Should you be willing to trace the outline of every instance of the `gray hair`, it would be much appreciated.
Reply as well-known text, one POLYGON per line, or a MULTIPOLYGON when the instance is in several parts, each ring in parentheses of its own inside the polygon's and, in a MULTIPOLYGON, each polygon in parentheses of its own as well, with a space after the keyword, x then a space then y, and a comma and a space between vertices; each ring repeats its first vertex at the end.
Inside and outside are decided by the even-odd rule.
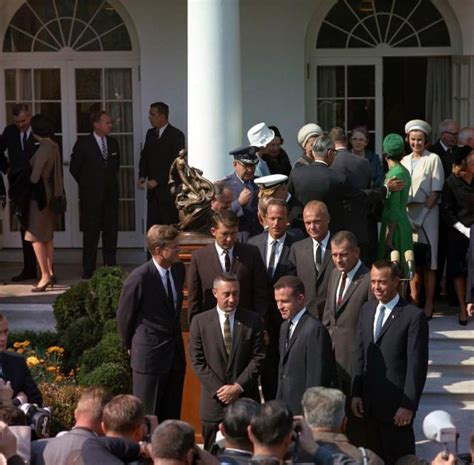
POLYGON ((225 282, 235 282, 239 283, 237 276, 237 275, 231 272, 224 272, 216 276, 213 282, 213 288, 215 289, 219 287, 220 283, 225 282))
POLYGON ((458 144, 461 145, 471 145, 471 142, 474 138, 474 128, 466 127, 459 132, 458 137, 458 144))
POLYGON ((230 187, 223 182, 217 182, 215 183, 214 184, 215 193, 214 195, 215 199, 220 200, 221 200, 223 196, 225 191, 230 191, 228 192, 232 193, 232 191, 230 187))
POLYGON ((356 237, 352 232, 348 231, 338 231, 331 239, 331 243, 332 243, 337 246, 341 245, 344 241, 347 241, 351 249, 354 249, 358 247, 358 242, 356 237))
POLYGON ((332 139, 328 136, 324 135, 317 137, 313 145, 312 150, 315 154, 323 155, 328 149, 334 149, 334 143, 332 139))
POLYGON ((448 127, 453 124, 458 125, 458 123, 456 120, 452 119, 446 119, 442 121, 441 122, 439 125, 439 132, 441 133, 447 131, 448 127))
POLYGON ((152 436, 151 443, 151 454, 152 458, 171 459, 182 461, 190 449, 194 447, 195 443, 195 433, 193 427, 184 421, 174 420, 167 420, 157 426, 152 436))
POLYGON ((346 397, 340 390, 322 387, 311 387, 306 390, 302 399, 302 404, 305 417, 311 427, 318 428, 327 428, 334 432, 339 429, 345 417, 345 405, 346 397))

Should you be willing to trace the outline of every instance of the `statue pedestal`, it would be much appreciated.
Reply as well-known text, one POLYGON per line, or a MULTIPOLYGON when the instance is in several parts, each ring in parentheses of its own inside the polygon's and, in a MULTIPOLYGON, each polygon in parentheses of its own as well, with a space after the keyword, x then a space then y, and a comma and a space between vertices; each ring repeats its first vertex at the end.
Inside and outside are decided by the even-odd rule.
MULTIPOLYGON (((196 440, 199 444, 203 442, 199 411, 200 387, 200 383, 191 366, 188 351, 189 325, 188 324, 188 293, 187 286, 184 287, 184 298, 181 316, 181 325, 187 363, 181 412, 181 419, 189 423, 195 428, 196 436, 196 440)), ((180 234, 179 240, 180 244, 180 260, 184 262, 186 267, 186 276, 188 273, 188 268, 190 264, 193 251, 214 242, 214 237, 199 233, 189 233, 185 232, 180 234)))

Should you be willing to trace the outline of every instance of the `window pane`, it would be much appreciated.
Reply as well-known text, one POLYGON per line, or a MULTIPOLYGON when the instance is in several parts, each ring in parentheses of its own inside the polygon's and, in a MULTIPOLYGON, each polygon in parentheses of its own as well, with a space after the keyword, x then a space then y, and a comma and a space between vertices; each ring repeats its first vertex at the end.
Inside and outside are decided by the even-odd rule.
POLYGON ((131 69, 105 69, 105 99, 110 100, 131 100, 132 96, 131 69))
POLYGON ((101 36, 101 40, 103 48, 103 50, 111 51, 116 50, 131 50, 132 48, 130 37, 127 30, 124 24, 110 33, 105 35, 101 36))
POLYGON ((120 198, 129 199, 134 199, 134 172, 133 167, 121 167, 119 174, 119 186, 120 198))
POLYGON ((101 110, 101 102, 90 103, 92 102, 85 102, 76 104, 77 122, 77 129, 78 133, 87 133, 91 132, 91 128, 90 119, 91 113, 101 110))
POLYGON ((5 70, 5 92, 6 100, 16 100, 16 71, 14 70, 5 70))
POLYGON ((344 97, 344 66, 320 66, 318 69, 318 98, 322 98, 344 97))
POLYGON ((317 116, 318 124, 324 128, 331 128, 336 126, 345 127, 344 101, 340 100, 324 100, 318 101, 317 108, 317 116))
POLYGON ((44 114, 49 117, 53 121, 54 125, 54 131, 57 133, 62 133, 61 107, 61 102, 56 103, 50 102, 40 102, 36 104, 36 111, 44 114))
POLYGON ((113 127, 113 132, 133 132, 133 122, 132 103, 124 103, 106 102, 106 111, 108 111, 112 119, 113 127))
POLYGON ((120 162, 121 166, 134 166, 133 153, 133 135, 113 135, 114 138, 118 140, 119 145, 120 157, 120 162))
POLYGON ((38 69, 34 71, 35 93, 35 98, 38 100, 61 100, 60 69, 38 69))
POLYGON ((351 97, 370 97, 375 96, 375 66, 368 65, 370 66, 347 66, 347 74, 348 96, 351 97))
POLYGON ((133 201, 121 200, 119 203, 119 231, 135 231, 135 202, 133 201))
POLYGON ((75 44, 74 49, 78 51, 83 51, 100 50, 100 45, 97 39, 97 35, 94 31, 89 28, 87 28, 81 36, 77 43, 75 44))
POLYGON ((102 90, 102 74, 100 69, 76 69, 75 73, 76 77, 76 100, 94 100, 101 99, 102 95, 101 88, 102 90))
POLYGON ((321 27, 318 35, 317 44, 317 48, 346 48, 346 42, 348 37, 347 33, 341 31, 337 29, 326 23, 323 23, 321 27))
POLYGON ((366 126, 370 130, 375 130, 375 99, 368 99, 354 100, 348 99, 348 128, 352 128, 356 126, 366 126))
POLYGON ((7 100, 13 100, 18 102, 31 101, 32 99, 32 91, 31 70, 25 69, 21 69, 17 70, 5 70, 6 86, 6 94, 7 100))

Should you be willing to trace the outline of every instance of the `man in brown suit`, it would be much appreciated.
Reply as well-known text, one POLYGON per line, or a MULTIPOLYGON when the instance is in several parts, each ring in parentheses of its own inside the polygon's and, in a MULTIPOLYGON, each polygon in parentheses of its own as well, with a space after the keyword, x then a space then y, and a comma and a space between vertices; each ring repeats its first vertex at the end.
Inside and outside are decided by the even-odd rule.
POLYGON ((331 256, 331 250, 329 226, 331 218, 326 205, 320 201, 314 200, 307 203, 303 212, 303 218, 306 230, 309 237, 292 245, 290 253, 290 261, 296 269, 296 275, 303 281, 305 289, 305 304, 308 311, 314 316, 321 320, 323 314, 326 298, 327 286, 330 274, 334 266, 331 256))
MULTIPOLYGON (((328 330, 331 337, 336 362, 337 374, 337 387, 345 394, 346 398, 350 399, 352 372, 352 351, 360 310, 363 304, 373 297, 370 288, 370 271, 359 259, 360 252, 357 240, 354 234, 348 231, 340 231, 331 238, 331 245, 332 257, 335 267, 330 274, 328 282, 327 297, 322 321, 328 330)), ((361 434, 363 427, 360 420, 353 415, 348 401, 346 410, 347 418, 347 433, 350 439, 358 445, 362 443, 364 438, 361 434)))
POLYGON ((213 293, 213 284, 215 277, 224 272, 231 272, 236 275, 240 285, 240 303, 242 308, 259 313, 263 320, 267 310, 267 279, 266 270, 258 250, 255 246, 237 243, 238 231, 238 217, 230 210, 215 212, 212 221, 211 232, 215 239, 214 243, 193 252, 188 277, 188 317, 190 322, 195 315, 215 307, 216 299, 213 293))
POLYGON ((201 383, 200 414, 203 429, 204 445, 207 451, 212 446, 221 421, 223 420, 225 407, 241 397, 258 398, 258 390, 257 381, 265 354, 263 342, 261 321, 257 314, 239 308, 239 283, 236 275, 232 273, 221 273, 214 279, 213 290, 217 305, 211 310, 196 315, 191 322, 189 338, 189 353, 192 366, 201 383))

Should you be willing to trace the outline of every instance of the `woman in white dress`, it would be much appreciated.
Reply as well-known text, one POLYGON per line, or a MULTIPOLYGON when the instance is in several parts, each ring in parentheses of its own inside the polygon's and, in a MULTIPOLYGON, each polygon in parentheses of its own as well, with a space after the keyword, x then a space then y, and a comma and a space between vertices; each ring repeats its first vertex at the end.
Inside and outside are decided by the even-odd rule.
POLYGON ((412 178, 407 207, 408 215, 413 228, 413 243, 428 244, 430 250, 429 259, 424 263, 416 263, 416 271, 415 278, 410 282, 411 296, 416 305, 420 305, 420 291, 422 279, 424 283, 425 293, 424 311, 428 318, 432 317, 434 302, 435 280, 437 265, 438 235, 439 227, 439 201, 444 182, 444 174, 441 160, 439 156, 426 150, 431 129, 429 124, 421 120, 412 120, 407 123, 405 127, 408 142, 413 152, 403 158, 401 162, 410 173, 412 178))

